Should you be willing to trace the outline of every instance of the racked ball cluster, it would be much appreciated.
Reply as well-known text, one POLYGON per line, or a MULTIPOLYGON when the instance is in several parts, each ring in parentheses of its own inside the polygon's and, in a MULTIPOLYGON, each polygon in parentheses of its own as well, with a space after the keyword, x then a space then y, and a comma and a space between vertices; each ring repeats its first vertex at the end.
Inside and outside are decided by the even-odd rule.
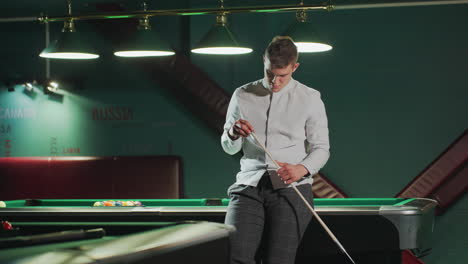
POLYGON ((142 206, 142 203, 139 201, 122 201, 118 200, 114 201, 115 200, 110 200, 108 201, 99 201, 95 202, 93 206, 99 207, 106 206, 142 206))

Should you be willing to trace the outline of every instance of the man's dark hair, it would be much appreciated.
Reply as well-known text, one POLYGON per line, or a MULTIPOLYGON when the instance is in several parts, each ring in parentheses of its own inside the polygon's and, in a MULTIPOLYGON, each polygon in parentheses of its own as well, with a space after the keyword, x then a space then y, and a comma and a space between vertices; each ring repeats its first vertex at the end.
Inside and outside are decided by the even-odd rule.
POLYGON ((284 68, 291 64, 296 64, 298 57, 298 53, 297 48, 292 39, 288 36, 275 36, 272 40, 266 49, 264 56, 270 59, 272 68, 284 68))

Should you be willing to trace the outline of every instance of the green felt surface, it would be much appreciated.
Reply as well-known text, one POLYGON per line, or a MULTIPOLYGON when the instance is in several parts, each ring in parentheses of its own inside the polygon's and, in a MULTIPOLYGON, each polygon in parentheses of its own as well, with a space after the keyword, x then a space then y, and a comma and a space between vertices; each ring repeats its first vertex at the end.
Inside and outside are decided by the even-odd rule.
MULTIPOLYGON (((393 205, 398 206, 403 205, 413 200, 414 199, 398 198, 335 198, 331 199, 323 198, 316 198, 314 201, 315 206, 389 206, 393 205)), ((227 206, 229 202, 229 199, 224 198, 222 199, 116 199, 114 200, 127 201, 140 201, 144 206, 155 207, 168 206, 175 207, 179 206, 183 207, 198 206, 227 206)), ((97 201, 108 201, 114 199, 45 199, 43 200, 34 200, 34 207, 90 207, 97 201)), ((26 207, 26 200, 5 201, 7 208, 26 207)))

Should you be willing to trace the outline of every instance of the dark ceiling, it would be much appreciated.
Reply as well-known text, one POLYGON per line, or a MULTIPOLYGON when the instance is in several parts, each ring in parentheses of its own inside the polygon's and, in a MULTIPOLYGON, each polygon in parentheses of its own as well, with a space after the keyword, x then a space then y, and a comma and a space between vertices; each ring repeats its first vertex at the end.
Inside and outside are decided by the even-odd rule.
MULTIPOLYGON (((73 14, 87 13, 96 11, 96 5, 110 3, 119 4, 124 10, 135 11, 141 10, 142 3, 146 2, 149 9, 175 9, 198 8, 216 8, 220 5, 218 0, 178 0, 172 1, 150 0, 143 1, 127 0, 73 0, 72 3, 73 14)), ((42 13, 52 16, 60 16, 66 14, 67 8, 67 0, 17 0, 15 1, 0 1, 0 18, 16 16, 38 16, 42 13)), ((293 5, 299 2, 296 0, 224 0, 224 5, 228 7, 276 5, 280 4, 285 5, 293 5)), ((312 3, 319 2, 315 0, 314 1, 306 0, 305 3, 312 3)))
MULTIPOLYGON (((215 8, 219 7, 219 0, 175 0, 171 1, 151 0, 140 1, 134 0, 72 0, 72 7, 74 15, 86 14, 96 12, 96 6, 104 4, 114 4, 119 5, 121 9, 129 11, 137 11, 141 10, 142 3, 146 2, 149 9, 153 10, 170 9, 209 8, 215 8)), ((7 1, 5 0, 0 2, 0 18, 19 17, 36 17, 43 13, 49 16, 62 16, 66 15, 67 9, 67 0, 23 0, 7 1)), ((320 4, 329 1, 336 6, 336 8, 353 5, 353 8, 362 8, 366 6, 385 3, 395 4, 402 3, 417 5, 434 4, 468 4, 468 0, 372 0, 302 0, 307 4, 320 4)), ((263 6, 282 5, 297 5, 301 0, 224 0, 224 6, 229 7, 263 6)))

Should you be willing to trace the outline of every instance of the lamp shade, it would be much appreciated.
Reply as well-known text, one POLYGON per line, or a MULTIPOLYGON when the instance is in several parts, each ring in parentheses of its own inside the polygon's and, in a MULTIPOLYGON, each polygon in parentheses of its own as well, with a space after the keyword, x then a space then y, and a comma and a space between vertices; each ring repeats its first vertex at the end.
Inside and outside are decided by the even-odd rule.
POLYGON ((302 53, 317 52, 322 52, 327 51, 332 49, 332 46, 325 41, 316 31, 311 23, 307 21, 303 22, 299 21, 294 22, 284 34, 284 35, 289 36, 292 38, 298 49, 298 52, 302 53))
POLYGON ((233 33, 229 30, 227 26, 223 24, 215 24, 200 41, 195 47, 192 51, 193 53, 206 54, 227 55, 244 54, 252 52, 251 48, 241 46, 237 41, 233 33))
POLYGON ((156 33, 150 30, 138 30, 136 34, 136 38, 131 41, 123 43, 114 53, 116 56, 125 57, 138 57, 161 56, 167 56, 175 54, 167 42, 163 41, 156 33))
POLYGON ((82 39, 81 39, 79 33, 66 31, 61 33, 58 39, 49 44, 49 46, 42 51, 39 56, 44 58, 63 59, 94 59, 99 58, 99 55, 96 53, 94 48, 82 39))

